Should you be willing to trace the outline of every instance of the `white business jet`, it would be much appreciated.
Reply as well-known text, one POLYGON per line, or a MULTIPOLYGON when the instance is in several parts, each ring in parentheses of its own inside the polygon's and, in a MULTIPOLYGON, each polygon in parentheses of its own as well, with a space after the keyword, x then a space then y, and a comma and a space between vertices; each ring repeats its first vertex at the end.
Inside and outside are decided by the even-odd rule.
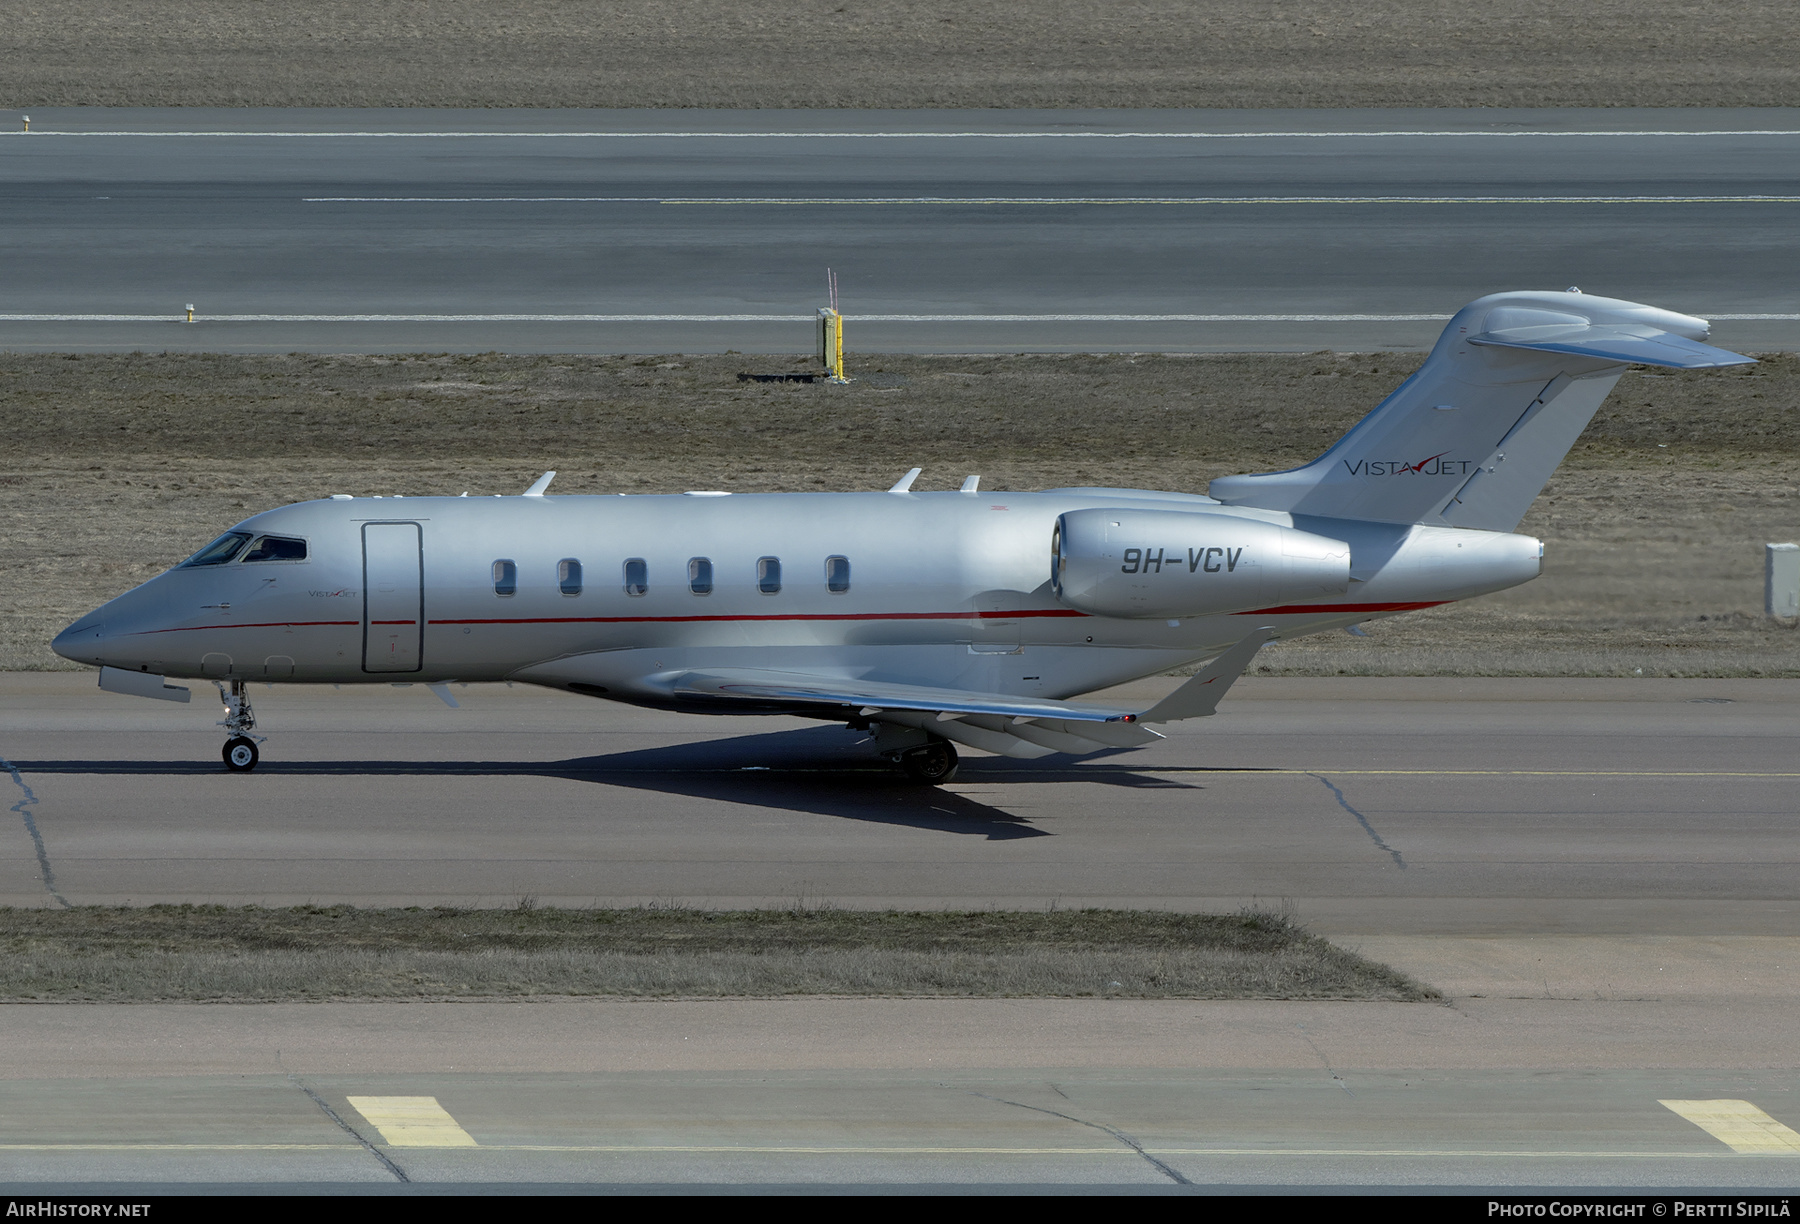
POLYGON ((707 714, 780 713, 844 722, 922 782, 951 778, 959 745, 1015 757, 1090 753, 1156 741, 1155 725, 1207 715, 1264 644, 1505 589, 1538 576, 1542 544, 1512 531, 1628 364, 1709 369, 1752 360, 1705 344, 1707 322, 1661 309, 1569 291, 1492 294, 1457 312, 1421 368, 1320 458, 1292 471, 1214 479, 1207 495, 1100 487, 984 494, 971 476, 959 492, 913 493, 916 468, 886 492, 550 497, 550 472, 519 497, 333 498, 277 508, 245 520, 169 571, 80 618, 53 641, 58 655, 97 667, 105 690, 186 702, 168 676, 214 680, 225 706, 225 767, 250 771, 260 759, 247 683, 427 683, 452 703, 447 682, 518 681, 644 706, 707 714), (1134 713, 1068 699, 1200 660, 1208 665, 1159 703, 1134 713))

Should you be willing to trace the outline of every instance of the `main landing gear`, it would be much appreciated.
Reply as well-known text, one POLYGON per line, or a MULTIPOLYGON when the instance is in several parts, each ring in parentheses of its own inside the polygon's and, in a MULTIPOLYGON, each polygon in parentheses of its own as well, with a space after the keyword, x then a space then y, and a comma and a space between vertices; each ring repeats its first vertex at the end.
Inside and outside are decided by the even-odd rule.
POLYGON ((948 783, 955 777, 960 761, 953 745, 944 740, 934 740, 929 745, 911 750, 901 756, 900 763, 910 777, 918 781, 932 785, 948 783))
POLYGON ((253 735, 256 722, 243 679, 232 679, 227 684, 216 682, 227 717, 217 724, 225 729, 228 737, 222 749, 222 757, 227 770, 233 772, 249 772, 255 768, 260 758, 258 743, 265 738, 253 735))
POLYGON ((902 767, 912 780, 930 785, 948 784, 955 776, 960 762, 953 743, 914 727, 878 720, 870 720, 865 717, 848 720, 848 728, 853 731, 868 731, 877 752, 887 760, 902 767))

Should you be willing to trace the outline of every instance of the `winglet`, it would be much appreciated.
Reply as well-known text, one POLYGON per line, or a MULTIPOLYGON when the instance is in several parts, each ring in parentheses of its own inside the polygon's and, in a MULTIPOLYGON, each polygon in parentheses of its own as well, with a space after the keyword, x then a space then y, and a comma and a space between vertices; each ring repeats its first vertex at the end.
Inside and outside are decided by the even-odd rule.
POLYGON ((1266 626, 1257 629, 1229 648, 1183 685, 1154 706, 1138 716, 1140 723, 1161 723, 1212 715, 1225 693, 1247 668, 1260 648, 1275 636, 1275 629, 1266 626))
POLYGON ((557 473, 553 470, 546 472, 525 491, 523 496, 530 497, 544 497, 547 489, 557 473))
POLYGON ((913 483, 923 470, 919 467, 915 467, 910 470, 887 491, 891 493, 905 493, 909 492, 913 483))

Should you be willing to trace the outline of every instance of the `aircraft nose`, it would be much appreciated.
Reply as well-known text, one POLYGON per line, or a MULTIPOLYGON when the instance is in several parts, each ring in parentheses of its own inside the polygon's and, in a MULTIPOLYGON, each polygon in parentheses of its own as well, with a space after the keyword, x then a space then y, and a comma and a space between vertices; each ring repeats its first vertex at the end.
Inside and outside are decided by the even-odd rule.
POLYGON ((105 638, 105 621, 99 611, 95 611, 71 624, 53 639, 51 647, 57 655, 75 662, 94 664, 101 664, 105 638))

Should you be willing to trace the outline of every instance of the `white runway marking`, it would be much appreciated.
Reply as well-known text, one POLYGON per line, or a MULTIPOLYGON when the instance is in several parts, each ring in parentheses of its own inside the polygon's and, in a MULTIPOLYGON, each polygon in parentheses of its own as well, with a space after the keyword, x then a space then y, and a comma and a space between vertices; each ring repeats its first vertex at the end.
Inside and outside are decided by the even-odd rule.
MULTIPOLYGON (((195 322, 581 322, 618 323, 661 322, 696 323, 736 322, 759 323, 813 322, 815 314, 284 314, 239 314, 205 315, 196 313, 195 322)), ((1443 314, 1231 315, 1167 314, 858 314, 851 317, 861 322, 1365 322, 1442 321, 1451 317, 1443 314)), ((0 314, 0 322, 185 322, 184 314, 44 314, 0 314)), ((1796 316, 1732 316, 1743 317, 1800 319, 1796 316)))
POLYGON ((1299 140, 1419 138, 1483 139, 1667 137, 1800 137, 1800 129, 1674 130, 1490 131, 1439 130, 1164 132, 1030 131, 692 131, 409 131, 125 130, 61 131, 38 129, 30 132, 6 131, 0 135, 19 139, 77 137, 181 138, 362 139, 680 139, 790 140, 847 139, 1106 140, 1231 140, 1276 139, 1299 140))
POLYGON ((1798 195, 1638 195, 1628 196, 1270 196, 1054 197, 612 197, 584 196, 398 197, 303 197, 304 203, 408 204, 520 204, 543 203, 652 204, 668 206, 812 206, 843 205, 870 206, 1266 206, 1301 205, 1344 206, 1389 205, 1641 205, 1771 203, 1800 203, 1798 195))
MULTIPOLYGON (((816 315, 202 315, 195 313, 193 322, 814 322, 816 315)), ((1445 322, 1450 315, 847 315, 858 322, 1445 322)), ((0 322, 186 322, 183 315, 0 315, 0 322)), ((1800 322, 1800 312, 1787 315, 1704 315, 1715 322, 1800 322)))

